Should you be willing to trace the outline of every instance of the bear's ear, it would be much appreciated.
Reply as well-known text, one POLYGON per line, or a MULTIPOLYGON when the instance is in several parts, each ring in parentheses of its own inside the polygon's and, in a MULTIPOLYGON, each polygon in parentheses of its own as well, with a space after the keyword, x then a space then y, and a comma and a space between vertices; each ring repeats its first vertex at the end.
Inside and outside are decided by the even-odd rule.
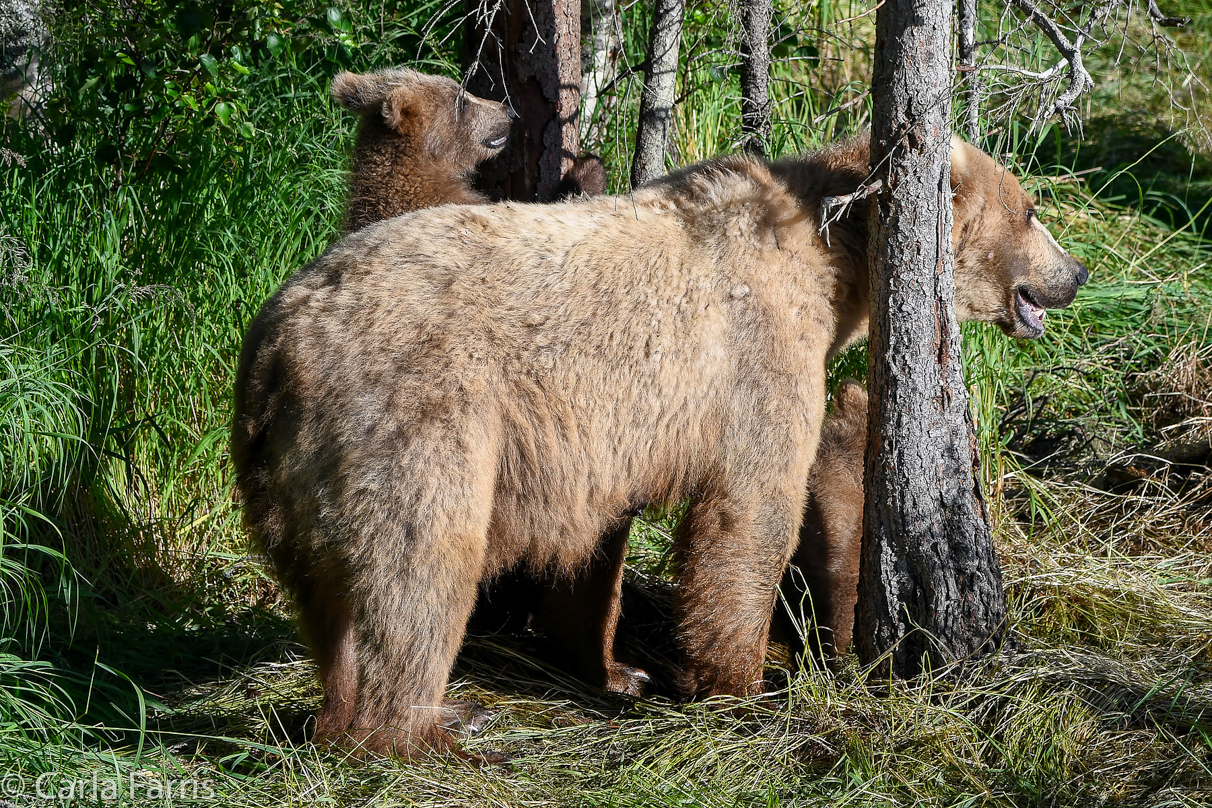
POLYGON ((387 95, 382 104, 382 115, 387 125, 391 128, 400 131, 409 117, 415 112, 415 94, 404 88, 399 88, 387 95))
POLYGON ((846 418, 861 418, 865 420, 868 402, 868 395, 866 389, 856 379, 848 378, 840 384, 834 394, 834 412, 839 413, 844 413, 846 418))
POLYGON ((950 143, 950 180, 953 192, 959 187, 968 176, 971 163, 976 149, 958 136, 953 134, 950 143))
POLYGON ((333 98, 344 107, 354 113, 363 114, 374 110, 382 100, 381 88, 373 76, 356 74, 348 71, 343 71, 334 78, 330 90, 333 98))

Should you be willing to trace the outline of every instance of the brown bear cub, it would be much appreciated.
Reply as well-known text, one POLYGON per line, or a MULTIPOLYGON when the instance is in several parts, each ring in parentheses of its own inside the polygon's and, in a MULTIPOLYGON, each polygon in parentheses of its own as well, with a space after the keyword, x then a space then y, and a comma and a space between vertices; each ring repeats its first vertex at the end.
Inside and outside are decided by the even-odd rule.
MULTIPOLYGON (((447 77, 427 75, 408 68, 392 68, 365 74, 342 72, 334 78, 330 92, 339 104, 360 116, 351 164, 350 193, 344 231, 348 233, 403 213, 444 204, 480 204, 490 200, 472 187, 472 175, 479 164, 499 153, 507 143, 516 114, 509 106, 469 94, 447 77)), ((557 189, 557 198, 601 194, 605 191, 606 175, 604 163, 595 155, 586 154, 576 158, 557 189)))
MULTIPOLYGON (((611 592, 614 559, 601 553, 602 538, 645 503, 690 502, 676 539, 679 684, 686 696, 758 693, 778 584, 798 543, 809 475, 825 415, 827 360, 867 329, 867 206, 859 202, 825 234, 819 232, 823 198, 853 193, 868 175, 868 144, 858 141, 776 162, 737 156, 688 167, 620 198, 594 196, 551 205, 445 205, 377 223, 347 237, 288 279, 249 325, 236 380, 231 451, 246 524, 296 605, 319 664, 326 699, 317 719, 317 737, 367 750, 408 756, 457 747, 438 710, 480 584, 522 563, 572 578, 596 568, 611 592)), ((956 140, 952 148, 956 311, 961 317, 998 323, 1009 334, 1031 338, 1042 333, 1042 310, 1070 305, 1087 273, 1034 219, 1034 203, 1013 176, 978 149, 956 140)))
POLYGON ((851 640, 856 602, 864 506, 864 461, 867 433, 867 392, 857 381, 845 380, 834 393, 833 408, 822 424, 820 441, 807 484, 807 499, 797 547, 780 586, 780 602, 776 609, 771 637, 788 645, 796 654, 811 648, 822 660, 829 660, 846 651, 851 640))
POLYGON ((332 81, 331 92, 337 103, 360 116, 351 166, 350 195, 345 226, 347 232, 414 210, 451 203, 474 204, 488 201, 471 187, 471 175, 479 164, 500 152, 508 140, 515 114, 501 103, 481 99, 464 91, 458 83, 446 77, 427 75, 408 68, 393 68, 366 74, 342 72, 332 81))

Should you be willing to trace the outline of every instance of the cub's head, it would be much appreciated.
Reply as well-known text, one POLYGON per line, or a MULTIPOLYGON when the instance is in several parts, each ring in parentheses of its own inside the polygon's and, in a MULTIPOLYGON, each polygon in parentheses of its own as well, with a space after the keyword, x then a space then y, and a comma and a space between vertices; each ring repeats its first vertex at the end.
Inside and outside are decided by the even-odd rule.
POLYGON ((422 148, 428 158, 452 164, 462 170, 469 170, 501 151, 508 139, 515 114, 500 103, 479 98, 462 90, 458 83, 446 77, 426 75, 407 68, 394 68, 363 74, 343 72, 334 77, 331 89, 334 99, 347 109, 362 116, 365 123, 374 123, 422 148))
POLYGON ((951 183, 955 193, 953 242, 956 273, 956 311, 958 319, 996 322, 1008 336, 1033 339, 1044 334, 1046 309, 1068 307, 1089 276, 1086 268, 1060 247, 1036 215, 1034 202, 1011 173, 978 148, 953 137, 951 148, 951 183))

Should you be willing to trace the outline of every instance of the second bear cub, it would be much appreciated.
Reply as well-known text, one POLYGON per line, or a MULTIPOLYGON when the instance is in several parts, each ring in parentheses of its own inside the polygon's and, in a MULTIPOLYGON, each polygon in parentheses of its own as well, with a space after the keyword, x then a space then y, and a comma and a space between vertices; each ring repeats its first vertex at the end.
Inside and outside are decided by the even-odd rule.
POLYGON ((470 178, 477 165, 498 153, 507 143, 515 114, 503 104, 482 99, 463 91, 458 83, 446 77, 426 75, 407 68, 393 68, 367 74, 341 73, 333 80, 331 91, 336 102, 361 116, 351 166, 350 197, 344 230, 354 232, 372 223, 415 210, 449 203, 474 204, 488 201, 471 187, 470 178))
POLYGON ((864 506, 864 458, 867 435, 867 392, 857 381, 847 380, 841 384, 833 396, 833 409, 824 420, 820 440, 807 485, 807 499, 797 547, 780 585, 781 595, 772 626, 772 636, 798 652, 808 646, 827 661, 846 651, 850 643, 855 615, 864 506), (807 628, 807 637, 801 636, 801 627, 807 628))

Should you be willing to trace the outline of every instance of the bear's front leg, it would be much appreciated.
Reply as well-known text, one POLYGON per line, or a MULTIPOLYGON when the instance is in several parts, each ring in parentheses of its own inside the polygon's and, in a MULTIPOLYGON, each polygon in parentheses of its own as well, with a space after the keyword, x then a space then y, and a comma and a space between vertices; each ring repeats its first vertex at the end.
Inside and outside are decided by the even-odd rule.
POLYGON ((678 686, 686 696, 734 695, 743 696, 764 692, 762 669, 777 586, 794 546, 803 499, 802 485, 780 496, 738 498, 722 494, 708 494, 694 502, 680 530, 677 545, 680 570, 677 594, 678 634, 684 662, 678 686))

